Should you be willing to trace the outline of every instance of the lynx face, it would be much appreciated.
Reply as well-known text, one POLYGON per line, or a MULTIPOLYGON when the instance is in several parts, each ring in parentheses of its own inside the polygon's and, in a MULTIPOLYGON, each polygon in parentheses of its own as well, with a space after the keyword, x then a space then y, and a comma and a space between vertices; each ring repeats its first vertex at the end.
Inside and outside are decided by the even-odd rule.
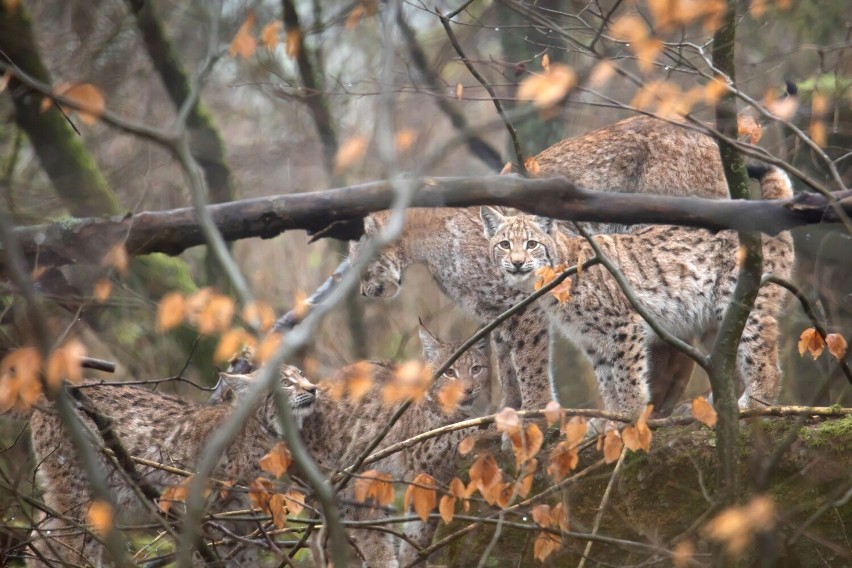
MULTIPOLYGON (((463 396, 459 402, 458 411, 466 414, 470 412, 478 396, 489 386, 489 358, 487 341, 483 340, 474 345, 463 354, 439 377, 435 381, 430 389, 430 398, 435 399, 445 387, 453 383, 461 383, 463 396)), ((453 343, 444 343, 434 336, 421 324, 420 329, 420 337, 423 345, 424 361, 435 370, 445 362, 455 351, 460 345, 453 343)))
MULTIPOLYGON (((363 296, 379 298, 391 298, 397 295, 401 285, 402 265, 395 250, 391 248, 383 251, 371 262, 367 266, 364 270, 361 277, 361 292, 363 296)), ((359 241, 350 243, 350 261, 355 262, 366 240, 374 235, 379 229, 376 221, 371 215, 365 218, 365 234, 359 241)))
POLYGON ((489 254, 492 260, 503 272, 508 282, 516 287, 525 285, 539 268, 546 266, 553 266, 554 260, 552 255, 555 250, 555 243, 551 235, 553 221, 547 218, 527 215, 505 216, 493 207, 481 207, 480 213, 486 238, 489 240, 489 254))
MULTIPOLYGON (((302 420, 313 413, 316 407, 316 387, 304 377, 299 369, 290 365, 281 365, 280 370, 280 376, 281 385, 288 397, 290 405, 297 422, 301 427, 302 420)), ((212 398, 218 396, 220 401, 229 402, 244 395, 252 381, 258 375, 259 370, 243 375, 231 375, 224 373, 220 373, 220 379, 226 386, 226 393, 214 393, 212 398)), ((264 424, 279 436, 283 436, 277 414, 277 407, 272 394, 267 394, 262 403, 262 413, 264 424)))

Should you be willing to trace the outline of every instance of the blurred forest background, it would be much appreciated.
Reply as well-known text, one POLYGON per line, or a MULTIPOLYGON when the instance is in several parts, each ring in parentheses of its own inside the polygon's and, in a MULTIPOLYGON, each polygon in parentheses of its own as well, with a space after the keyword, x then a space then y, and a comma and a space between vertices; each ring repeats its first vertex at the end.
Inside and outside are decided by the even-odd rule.
MULTIPOLYGON (((191 199, 183 171, 170 153, 145 137, 77 113, 27 108, 28 102, 13 99, 20 84, 3 71, 16 67, 62 94, 72 85, 91 84, 103 97, 107 110, 131 123, 168 131, 199 74, 205 73, 196 107, 189 118, 192 151, 204 167, 211 202, 320 190, 387 177, 371 140, 381 100, 383 38, 375 13, 382 8, 374 0, 159 0, 1 1, 0 13, 0 205, 17 225, 190 206, 191 199), (346 144, 354 144, 360 159, 336 169, 334 157, 346 144), (287 12, 301 23, 298 38, 279 23, 287 12), (242 27, 257 39, 255 47, 232 43, 242 27)), ((204 285, 228 289, 203 246, 172 258, 161 254, 131 258, 128 275, 120 279, 111 267, 84 263, 46 272, 37 279, 38 290, 51 300, 50 322, 57 337, 69 333, 82 338, 90 355, 119 363, 119 379, 164 377, 179 374, 208 386, 214 381, 213 338, 199 338, 189 327, 162 335, 155 328, 156 304, 167 291, 189 292, 204 285), (96 284, 106 278, 113 287, 107 300, 96 300, 96 284)), ((685 91, 702 81, 688 62, 700 66, 709 53, 709 38, 699 19, 667 38, 666 50, 650 71, 641 69, 629 46, 608 34, 595 38, 603 13, 632 9, 633 1, 544 0, 536 3, 484 0, 466 3, 451 25, 461 50, 509 109, 517 104, 514 96, 521 80, 542 70, 542 57, 568 65, 585 79, 603 54, 646 81, 663 79, 685 91), (596 54, 578 46, 599 39, 604 48, 596 54)), ((393 68, 400 169, 426 175, 478 175, 496 173, 513 155, 491 97, 461 61, 436 13, 449 14, 462 2, 403 2, 393 68), (420 158, 453 141, 462 129, 488 123, 482 137, 498 154, 499 160, 458 145, 425 171, 420 158)), ((808 132, 815 109, 825 121, 824 151, 834 160, 846 187, 852 185, 852 11, 846 0, 743 1, 736 42, 737 87, 758 102, 785 97, 785 81, 797 86, 799 106, 789 121, 808 132)), ((328 318, 301 360, 306 375, 315 380, 356 359, 418 357, 417 317, 443 339, 464 339, 475 327, 441 293, 423 269, 408 271, 400 296, 390 302, 353 298, 346 309, 328 318)), ((303 232, 290 232, 269 240, 249 239, 233 243, 233 253, 257 297, 283 313, 326 279, 346 254, 346 244, 324 240, 311 244, 303 232)), ((593 130, 634 114, 633 101, 642 84, 617 75, 592 88, 582 83, 556 111, 516 122, 524 155, 532 155, 559 140, 593 130)), ((796 231, 799 282, 811 297, 821 299, 831 331, 852 336, 852 243, 847 233, 812 227, 796 231)), ((850 390, 827 359, 800 359, 795 340, 810 323, 791 301, 785 321, 783 402, 851 405, 850 390)), ((758 145, 837 190, 823 162, 787 128, 747 110, 764 128, 758 145)), ((565 344, 556 369, 563 407, 599 405, 590 367, 565 344)), ((0 284, 0 355, 31 340, 23 303, 10 285, 0 284)), ((0 447, 10 447, 21 430, 17 423, 0 426, 0 447)), ((27 469, 0 455, 2 467, 19 480, 27 469)), ((712 108, 696 108, 693 116, 712 121, 712 108)), ((171 383, 194 398, 206 394, 171 383)), ((646 18, 649 6, 638 2, 639 13, 646 18)), ((707 389, 698 381, 691 392, 707 389)))

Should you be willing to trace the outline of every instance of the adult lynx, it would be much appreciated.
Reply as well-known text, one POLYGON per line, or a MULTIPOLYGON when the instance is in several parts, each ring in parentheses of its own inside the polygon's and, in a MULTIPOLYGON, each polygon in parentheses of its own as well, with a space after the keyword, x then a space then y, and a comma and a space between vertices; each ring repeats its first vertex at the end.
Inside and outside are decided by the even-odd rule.
MULTIPOLYGON (((227 417, 249 383, 250 376, 223 375, 223 379, 234 396, 224 396, 228 401, 215 405, 205 406, 160 393, 130 386, 90 383, 79 386, 91 401, 96 412, 112 419, 114 433, 130 455, 192 472, 207 439, 227 417)), ((92 499, 84 469, 79 463, 68 433, 51 406, 33 411, 30 422, 38 479, 44 491, 44 502, 62 517, 50 517, 33 531, 34 546, 41 556, 51 562, 96 566, 106 561, 103 549, 97 541, 73 525, 83 524, 92 499)), ((270 449, 281 434, 272 394, 266 396, 223 455, 214 473, 214 478, 246 484, 261 472, 257 463, 270 449)), ((288 395, 295 414, 301 421, 315 410, 315 389, 294 366, 281 366, 281 382, 288 395)), ((145 511, 123 476, 105 457, 99 466, 107 473, 107 481, 119 513, 137 515, 145 511)), ((180 484, 183 478, 161 469, 137 465, 137 472, 158 489, 180 484)), ((93 423, 81 410, 78 415, 91 431, 98 432, 93 423)), ((229 500, 245 500, 245 493, 231 491, 229 500)), ((216 497, 212 508, 222 510, 226 504, 216 497)), ((31 559, 30 566, 43 566, 39 559, 31 559)), ((98 435, 93 441, 96 447, 104 446, 98 435)))
MULTIPOLYGON (((563 175, 579 185, 596 190, 725 198, 727 189, 717 146, 710 137, 673 124, 645 117, 634 117, 582 136, 562 141, 536 156, 541 176, 563 175)), ((405 233, 367 267, 362 277, 362 292, 365 296, 388 298, 398 293, 404 269, 413 264, 425 264, 443 291, 470 314, 482 321, 489 321, 522 299, 526 293, 506 284, 500 272, 488 257, 488 242, 482 232, 478 209, 412 209, 408 211, 405 233)), ((493 334, 505 402, 527 408, 542 408, 555 395, 550 386, 548 359, 548 323, 540 307, 534 304, 506 320, 493 334)), ((692 362, 666 345, 652 340, 650 367, 651 387, 660 399, 675 400, 691 374, 692 362)), ((387 221, 387 212, 368 215, 365 220, 365 237, 375 235, 387 221)), ((597 226, 598 231, 625 231, 624 226, 597 226)), ((351 258, 356 258, 362 248, 360 241, 350 247, 351 258)), ((665 410, 658 400, 657 409, 665 410)))
MULTIPOLYGON (((684 340, 703 333, 720 322, 736 285, 738 238, 733 230, 714 233, 705 230, 670 226, 651 226, 629 234, 600 235, 593 238, 605 254, 618 266, 636 296, 657 321, 684 340)), ((655 338, 653 331, 631 305, 612 276, 602 265, 595 265, 573 279, 570 291, 571 299, 560 304, 551 294, 541 299, 546 313, 565 335, 582 347, 593 363, 606 409, 638 415, 650 400, 648 343, 655 338)), ((500 269, 509 285, 532 292, 536 269, 566 263, 570 265, 595 255, 585 238, 560 231, 550 219, 528 215, 507 216, 488 206, 480 209, 485 233, 489 239, 490 260, 500 269)), ((778 339, 778 315, 782 306, 783 290, 775 285, 762 287, 745 326, 738 353, 738 362, 746 387, 738 402, 741 408, 775 403, 779 392, 778 339)), ((775 237, 763 237, 764 271, 787 279, 793 263, 792 237, 787 232, 775 237)), ((766 200, 792 197, 790 180, 779 168, 766 169, 761 178, 761 193, 766 200)))
MULTIPOLYGON (((340 384, 353 375, 371 375, 373 382, 372 387, 358 402, 347 399, 334 400, 322 387, 318 392, 316 412, 303 422, 302 436, 315 460, 330 471, 336 471, 351 464, 389 422, 398 405, 388 405, 383 402, 383 390, 394 383, 395 366, 389 362, 364 362, 341 369, 328 381, 329 385, 340 384)), ((408 409, 375 450, 380 450, 424 432, 469 418, 480 393, 487 390, 489 381, 489 360, 487 345, 483 340, 469 349, 441 376, 432 383, 424 400, 408 409), (457 399, 456 404, 445 405, 447 395, 457 399)), ((457 473, 459 462, 458 444, 471 431, 460 430, 427 440, 370 465, 370 469, 390 475, 392 479, 410 481, 420 473, 427 473, 441 484, 447 485, 457 473)), ((415 557, 415 550, 402 541, 396 543, 392 535, 371 530, 351 530, 351 537, 366 565, 377 568, 408 565, 415 557)), ((461 344, 442 342, 421 325, 420 335, 425 363, 436 370, 461 344)), ((436 528, 437 522, 422 523, 418 520, 401 526, 407 537, 421 547, 430 544, 436 528)), ((376 514, 363 507, 347 507, 347 517, 358 519, 374 518, 376 514)), ((313 546, 314 554, 322 554, 318 546, 313 546)))

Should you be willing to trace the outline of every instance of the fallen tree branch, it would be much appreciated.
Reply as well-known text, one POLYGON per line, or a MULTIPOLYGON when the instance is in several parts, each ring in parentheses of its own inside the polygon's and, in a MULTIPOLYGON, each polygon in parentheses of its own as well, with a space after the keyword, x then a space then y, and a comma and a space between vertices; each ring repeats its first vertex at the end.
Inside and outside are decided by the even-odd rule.
MULTIPOLYGON (((477 205, 492 205, 513 207, 527 212, 564 220, 620 223, 627 225, 657 223, 698 227, 714 230, 726 229, 760 231, 770 234, 808 224, 839 221, 837 213, 824 196, 805 192, 792 199, 770 201, 712 200, 585 190, 563 178, 526 179, 515 176, 486 176, 482 177, 422 178, 410 181, 419 188, 410 205, 414 207, 467 207, 477 205)), ((389 209, 394 195, 392 183, 385 180, 316 192, 249 199, 206 206, 226 242, 251 237, 272 238, 287 230, 305 230, 319 237, 356 239, 363 233, 362 219, 367 213, 389 209)), ((31 258, 38 255, 41 263, 59 265, 83 261, 99 261, 114 243, 122 242, 130 255, 158 252, 174 255, 206 242, 192 207, 165 211, 143 212, 121 218, 95 218, 63 220, 57 223, 16 228, 15 234, 26 256, 31 258)), ((842 211, 852 216, 852 190, 835 193, 842 211)))

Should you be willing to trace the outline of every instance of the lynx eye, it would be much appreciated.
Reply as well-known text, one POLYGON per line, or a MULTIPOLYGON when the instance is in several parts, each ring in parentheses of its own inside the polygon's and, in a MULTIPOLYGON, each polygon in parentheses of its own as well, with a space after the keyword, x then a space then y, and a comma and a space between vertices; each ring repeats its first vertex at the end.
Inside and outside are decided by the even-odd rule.
POLYGON ((456 378, 457 376, 456 372, 454 369, 450 368, 451 369, 447 369, 444 373, 445 376, 449 378, 456 378))
POLYGON ((475 365, 471 367, 471 373, 472 375, 476 375, 480 373, 483 369, 483 367, 479 365, 475 365))
POLYGON ((538 242, 534 240, 528 240, 526 244, 526 249, 528 250, 532 250, 539 246, 538 242))
POLYGON ((509 241, 507 240, 502 240, 498 245, 500 248, 508 250, 510 247, 511 246, 509 241))

